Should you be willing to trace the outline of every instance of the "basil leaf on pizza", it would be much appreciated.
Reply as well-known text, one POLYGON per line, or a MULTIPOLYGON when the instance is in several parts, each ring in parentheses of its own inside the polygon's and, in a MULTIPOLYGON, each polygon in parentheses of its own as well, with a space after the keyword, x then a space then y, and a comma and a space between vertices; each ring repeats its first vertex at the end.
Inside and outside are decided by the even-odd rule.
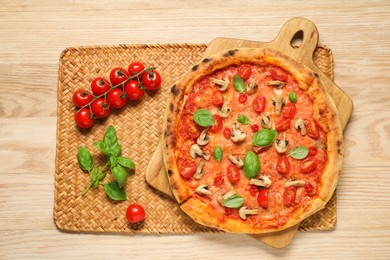
POLYGON ((298 159, 298 160, 306 158, 309 152, 309 149, 307 147, 303 146, 299 146, 292 149, 291 150, 289 154, 289 156, 293 157, 294 159, 298 159))
POLYGON ((252 144, 255 146, 266 147, 272 144, 272 143, 275 139, 278 133, 276 130, 263 129, 258 131, 253 135, 252 140, 252 144))
POLYGON ((205 127, 209 126, 213 126, 215 123, 213 114, 208 110, 206 109, 199 109, 195 112, 194 117, 194 121, 199 125, 205 127))
POLYGON ((248 117, 244 115, 239 115, 237 119, 237 121, 244 125, 250 124, 250 121, 248 117))
POLYGON ((260 172, 260 162, 258 156, 252 151, 248 151, 244 158, 244 165, 243 167, 245 176, 249 179, 251 179, 257 176, 260 172))
POLYGON ((228 208, 240 208, 243 204, 245 199, 240 195, 238 194, 234 194, 223 201, 223 205, 228 208))
POLYGON ((223 151, 221 147, 220 146, 216 146, 214 149, 214 151, 213 155, 215 159, 219 162, 222 160, 223 155, 223 151))
POLYGON ((234 87, 239 93, 243 93, 244 92, 246 87, 245 88, 245 83, 243 79, 239 76, 238 75, 234 75, 233 78, 233 83, 234 87))
POLYGON ((294 103, 298 102, 297 101, 297 97, 295 93, 296 92, 290 91, 289 94, 289 100, 294 103))

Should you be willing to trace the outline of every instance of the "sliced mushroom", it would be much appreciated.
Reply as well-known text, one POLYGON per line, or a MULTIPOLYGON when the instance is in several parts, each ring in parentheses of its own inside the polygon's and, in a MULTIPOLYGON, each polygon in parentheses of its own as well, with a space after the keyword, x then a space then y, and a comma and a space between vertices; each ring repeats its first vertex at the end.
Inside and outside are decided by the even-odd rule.
POLYGON ((189 152, 191 157, 195 159, 196 158, 199 156, 199 157, 203 157, 205 160, 209 161, 211 156, 210 155, 210 154, 205 153, 202 149, 198 144, 195 144, 190 147, 190 151, 189 152))
POLYGON ((272 86, 278 89, 282 88, 284 87, 286 83, 282 81, 276 80, 271 80, 273 81, 269 81, 268 80, 267 85, 272 86))
POLYGON ((203 167, 205 163, 205 161, 204 160, 200 160, 197 167, 196 172, 194 175, 194 178, 197 179, 201 179, 201 178, 203 175, 204 174, 203 167))
POLYGON ((306 134, 306 126, 305 122, 302 118, 298 118, 296 122, 295 123, 295 128, 298 130, 300 130, 302 136, 305 136, 306 134))
POLYGON ((197 143, 199 146, 203 146, 207 144, 208 144, 209 140, 210 140, 208 136, 207 135, 208 128, 206 128, 201 132, 200 136, 197 139, 197 143))
POLYGON ((228 106, 228 102, 225 102, 220 109, 217 110, 217 114, 222 117, 225 118, 229 116, 231 112, 231 108, 228 106))
POLYGON ((282 95, 283 94, 283 90, 281 89, 274 88, 273 91, 276 95, 282 95))
POLYGON ((272 102, 275 107, 275 111, 276 115, 280 115, 281 113, 281 109, 284 104, 285 106, 285 101, 283 97, 279 95, 278 95, 272 99, 272 102))
POLYGON ((257 89, 258 88, 258 84, 256 84, 254 76, 253 78, 252 76, 246 88, 247 94, 250 95, 254 93, 257 89))
POLYGON ((272 127, 272 123, 271 119, 269 115, 264 115, 262 118, 261 122, 261 126, 265 129, 271 129, 272 127))
POLYGON ((286 135, 287 134, 283 133, 283 138, 281 139, 276 139, 275 144, 275 149, 276 149, 278 153, 285 153, 288 147, 288 143, 289 143, 286 139, 286 135))
POLYGON ((244 164, 243 160, 238 157, 234 157, 233 155, 229 154, 228 156, 229 160, 239 168, 241 168, 245 165, 244 164))
POLYGON ((266 176, 263 175, 259 177, 259 179, 250 179, 250 184, 252 185, 259 186, 263 187, 268 188, 271 186, 272 182, 267 176, 266 176))
POLYGON ((306 185, 306 182, 304 180, 300 180, 293 179, 289 180, 285 183, 284 187, 287 188, 291 186, 300 187, 302 187, 306 185))
POLYGON ((208 190, 208 186, 203 184, 201 185, 199 185, 196 189, 195 191, 199 194, 202 195, 212 195, 212 192, 208 190))
POLYGON ((222 91, 226 90, 228 87, 230 83, 228 79, 224 78, 225 79, 219 79, 211 78, 210 81, 215 84, 219 85, 219 89, 222 91))
POLYGON ((248 218, 246 217, 249 215, 257 215, 258 213, 258 209, 249 209, 245 206, 244 206, 240 208, 239 213, 240 218, 244 220, 248 218))
POLYGON ((233 123, 232 127, 232 131, 231 140, 236 143, 244 141, 246 138, 246 133, 242 132, 239 127, 239 124, 237 123, 233 123))

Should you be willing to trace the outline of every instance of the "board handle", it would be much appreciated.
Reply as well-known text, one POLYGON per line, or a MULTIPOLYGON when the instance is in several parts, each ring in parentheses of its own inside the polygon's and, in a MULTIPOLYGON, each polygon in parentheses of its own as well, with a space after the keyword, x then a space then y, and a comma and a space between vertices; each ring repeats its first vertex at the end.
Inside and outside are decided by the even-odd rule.
POLYGON ((292 58, 299 62, 308 63, 312 63, 312 57, 318 42, 318 31, 314 23, 307 19, 300 17, 290 19, 284 24, 276 38, 270 43, 273 48, 283 52, 287 54, 292 58), (297 47, 294 41, 300 42, 297 47))

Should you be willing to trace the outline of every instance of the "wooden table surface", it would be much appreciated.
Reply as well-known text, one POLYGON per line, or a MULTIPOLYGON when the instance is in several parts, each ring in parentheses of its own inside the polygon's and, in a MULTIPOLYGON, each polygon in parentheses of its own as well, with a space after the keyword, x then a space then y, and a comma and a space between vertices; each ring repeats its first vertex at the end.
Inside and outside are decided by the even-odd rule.
POLYGON ((210 259, 259 259, 279 257, 298 259, 338 258, 361 259, 385 259, 390 257, 390 14, 390 1, 250 1, 149 1, 11 1, 1 0, 0 5, 0 233, 0 259, 181 259, 185 258, 210 259), (80 234, 63 233, 55 228, 53 217, 56 129, 57 76, 60 53, 64 48, 85 45, 108 45, 146 43, 207 43, 216 37, 228 37, 264 41, 271 41, 285 22, 295 16, 305 17, 316 23, 320 36, 320 43, 331 47, 334 57, 335 81, 354 101, 355 109, 345 133, 345 158, 337 195, 338 199, 337 226, 333 232, 299 232, 289 246, 282 250, 273 249, 245 235, 223 234, 173 235, 165 236, 152 235, 80 234))

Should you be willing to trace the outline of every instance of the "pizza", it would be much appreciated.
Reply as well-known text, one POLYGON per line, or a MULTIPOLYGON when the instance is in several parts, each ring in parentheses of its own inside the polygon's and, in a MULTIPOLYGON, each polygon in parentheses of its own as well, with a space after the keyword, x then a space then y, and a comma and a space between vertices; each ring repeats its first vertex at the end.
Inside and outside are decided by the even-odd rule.
POLYGON ((335 105, 322 85, 318 75, 302 64, 273 49, 251 49, 244 48, 226 51, 204 59, 193 67, 171 88, 164 133, 164 162, 172 191, 182 210, 199 224, 229 232, 238 233, 257 234, 282 230, 297 224, 324 207, 331 197, 337 185, 342 165, 343 145, 342 130, 335 105))

